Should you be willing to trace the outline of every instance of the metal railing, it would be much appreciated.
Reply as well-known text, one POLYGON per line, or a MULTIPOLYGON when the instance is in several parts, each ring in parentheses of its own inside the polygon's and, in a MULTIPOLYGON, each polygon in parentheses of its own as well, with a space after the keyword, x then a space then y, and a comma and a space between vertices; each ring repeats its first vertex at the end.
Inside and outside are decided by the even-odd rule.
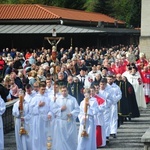
POLYGON ((9 132, 14 130, 14 118, 12 114, 12 112, 13 104, 19 99, 16 99, 9 102, 6 102, 6 110, 4 114, 2 115, 3 123, 4 132, 5 134, 9 132))

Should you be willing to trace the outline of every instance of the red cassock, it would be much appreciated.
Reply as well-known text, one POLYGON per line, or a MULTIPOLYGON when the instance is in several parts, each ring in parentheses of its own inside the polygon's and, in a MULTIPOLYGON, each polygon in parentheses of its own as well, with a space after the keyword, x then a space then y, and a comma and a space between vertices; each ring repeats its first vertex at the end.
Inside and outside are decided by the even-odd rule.
POLYGON ((115 74, 122 74, 127 70, 124 68, 127 68, 123 65, 119 66, 117 66, 114 68, 115 74))
MULTIPOLYGON (((97 147, 100 147, 102 144, 102 129, 100 125, 97 125, 96 130, 96 139, 97 147)), ((97 95, 93 96, 97 99, 98 105, 101 105, 106 101, 97 95)))
POLYGON ((148 64, 148 61, 145 59, 139 59, 138 61, 137 59, 137 64, 141 64, 141 63, 145 66, 149 65, 148 64))
POLYGON ((146 71, 142 71, 141 74, 142 79, 144 84, 144 90, 146 103, 149 103, 150 101, 150 72, 146 71))

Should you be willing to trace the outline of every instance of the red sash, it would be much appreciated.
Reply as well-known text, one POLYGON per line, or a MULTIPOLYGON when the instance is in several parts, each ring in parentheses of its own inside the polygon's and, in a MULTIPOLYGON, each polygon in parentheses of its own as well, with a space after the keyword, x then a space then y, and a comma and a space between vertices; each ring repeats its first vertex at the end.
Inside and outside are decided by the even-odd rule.
POLYGON ((105 101, 105 100, 97 95, 93 96, 96 98, 99 105, 103 104, 105 101))
POLYGON ((97 147, 100 147, 102 144, 102 133, 101 126, 97 126, 96 129, 96 139, 97 147))

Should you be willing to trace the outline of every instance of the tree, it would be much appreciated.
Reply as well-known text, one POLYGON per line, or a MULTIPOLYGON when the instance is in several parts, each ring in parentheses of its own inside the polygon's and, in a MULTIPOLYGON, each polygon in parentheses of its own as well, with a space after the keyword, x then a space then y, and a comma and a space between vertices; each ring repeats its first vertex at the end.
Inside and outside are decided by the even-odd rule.
POLYGON ((111 0, 87 0, 84 5, 84 10, 91 12, 98 12, 103 14, 110 15, 113 11, 112 7, 111 0))
POLYGON ((140 9, 141 4, 141 0, 131 0, 133 1, 129 0, 112 0, 111 7, 113 8, 113 12, 110 15, 119 20, 122 20, 126 22, 127 27, 133 27, 131 26, 137 27, 139 23, 140 20, 137 19, 140 19, 141 10, 140 9))
POLYGON ((133 7, 131 17, 130 24, 134 26, 132 27, 140 27, 141 25, 141 0, 133 0, 134 2, 133 3, 133 7))

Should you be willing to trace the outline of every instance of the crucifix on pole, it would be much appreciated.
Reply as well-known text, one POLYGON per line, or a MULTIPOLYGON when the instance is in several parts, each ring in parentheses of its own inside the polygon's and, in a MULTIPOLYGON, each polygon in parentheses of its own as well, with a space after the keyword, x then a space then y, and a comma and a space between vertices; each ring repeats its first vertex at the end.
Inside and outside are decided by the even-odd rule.
POLYGON ((52 51, 54 48, 57 52, 57 46, 61 40, 64 40, 64 37, 57 37, 56 29, 54 28, 53 27, 52 36, 53 37, 44 37, 44 39, 48 41, 48 42, 52 47, 52 51))
POLYGON ((52 36, 50 37, 44 37, 44 39, 48 41, 48 42, 52 47, 52 55, 51 53, 52 60, 54 63, 53 67, 54 69, 54 74, 53 72, 54 78, 53 76, 54 80, 54 95, 56 95, 55 91, 56 87, 55 89, 56 81, 56 66, 57 52, 57 46, 61 40, 64 40, 64 37, 57 37, 56 29, 54 28, 53 27, 52 36))
MULTIPOLYGON (((52 52, 51 57, 54 64, 53 65, 53 69, 54 69, 53 73, 54 87, 54 103, 56 100, 56 77, 57 79, 56 75, 57 77, 56 70, 56 66, 57 52, 57 45, 58 45, 60 41, 64 39, 64 37, 57 37, 56 31, 55 27, 52 32, 52 37, 44 37, 44 39, 48 41, 48 42, 52 47, 52 52)), ((48 135, 47 140, 47 149, 50 150, 51 148, 51 143, 52 145, 51 141, 51 137, 52 136, 48 135)))

